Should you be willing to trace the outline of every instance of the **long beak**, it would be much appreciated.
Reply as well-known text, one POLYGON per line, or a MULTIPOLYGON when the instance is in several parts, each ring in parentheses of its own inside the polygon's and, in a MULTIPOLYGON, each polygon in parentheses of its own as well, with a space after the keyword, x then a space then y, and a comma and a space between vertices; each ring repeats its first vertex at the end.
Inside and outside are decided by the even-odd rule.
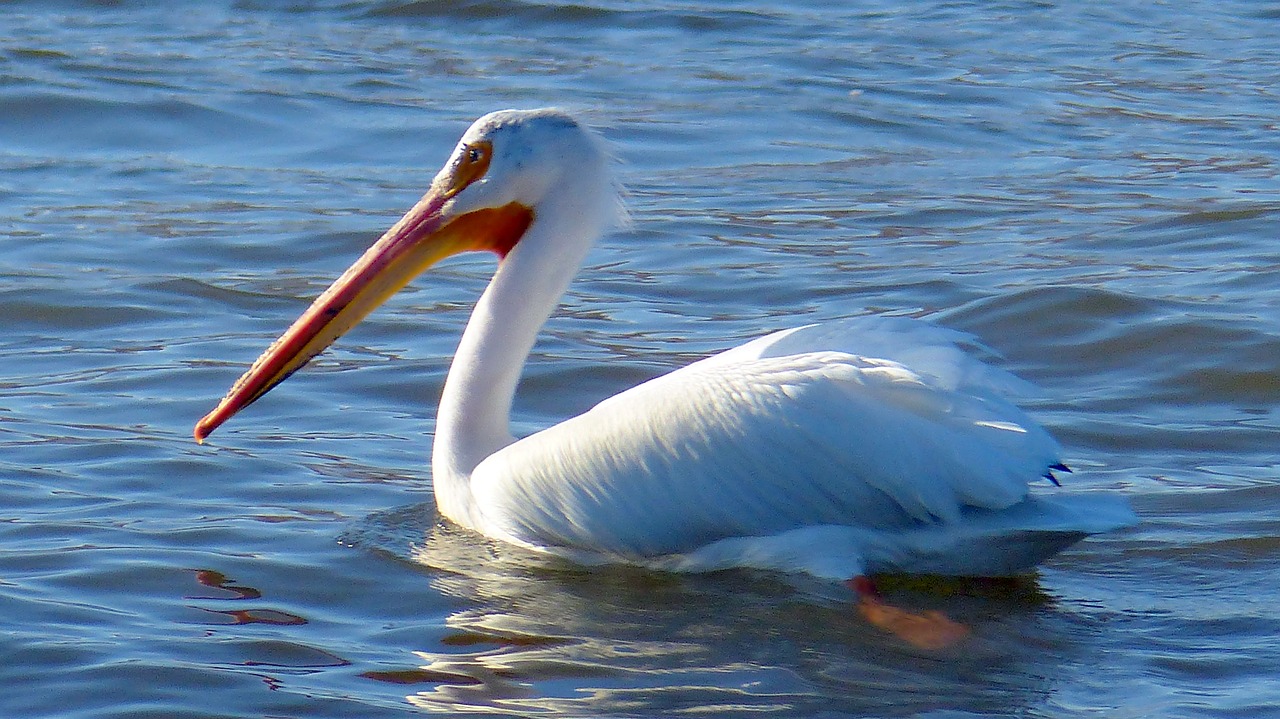
POLYGON ((533 210, 518 203, 451 216, 446 208, 453 193, 431 191, 376 242, 299 317, 287 331, 268 348, 234 385, 218 406, 195 425, 194 436, 198 443, 243 408, 247 407, 308 362, 423 271, 444 258, 468 250, 489 250, 503 256, 514 246, 533 220, 533 210))

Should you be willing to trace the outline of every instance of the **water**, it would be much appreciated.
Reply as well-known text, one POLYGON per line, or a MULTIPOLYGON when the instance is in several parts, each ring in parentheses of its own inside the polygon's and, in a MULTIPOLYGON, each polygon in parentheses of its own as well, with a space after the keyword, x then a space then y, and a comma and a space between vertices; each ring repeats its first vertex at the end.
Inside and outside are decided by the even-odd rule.
POLYGON ((0 283, 0 715, 31 717, 406 717, 428 712, 566 716, 889 716, 1280 717, 1280 613, 1273 596, 1280 579, 1280 281, 1276 9, 1261 3, 858 3, 847 9, 789 2, 454 2, 209 3, 177 10, 132 3, 7 3, 0 21, 0 216, 6 217, 0 283), (763 573, 667 576, 629 569, 579 570, 490 544, 435 520, 427 459, 434 407, 453 344, 493 260, 461 257, 413 285, 324 357, 198 447, 190 428, 270 340, 420 193, 468 122, 493 108, 555 104, 570 107, 601 128, 617 149, 634 225, 603 240, 536 350, 517 406, 516 428, 530 432, 648 377, 772 328, 871 312, 914 315, 979 334, 1013 370, 1045 389, 1028 407, 1061 438, 1074 473, 1062 492, 1122 492, 1143 516, 1139 527, 1079 544, 1018 590, 895 587, 894 598, 947 612, 975 629, 964 651, 937 655, 910 650, 863 625, 840 587, 763 573))

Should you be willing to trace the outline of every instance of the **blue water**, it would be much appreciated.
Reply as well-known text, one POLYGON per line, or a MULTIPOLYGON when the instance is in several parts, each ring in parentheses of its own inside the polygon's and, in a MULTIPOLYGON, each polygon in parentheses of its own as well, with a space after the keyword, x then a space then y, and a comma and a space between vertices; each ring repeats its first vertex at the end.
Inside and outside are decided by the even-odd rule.
POLYGON ((135 3, 8 2, 0 15, 0 328, 0 715, 18 717, 406 717, 430 712, 561 716, 1280 717, 1280 463, 1280 176, 1280 12, 1263 2, 859 3, 843 8, 790 2, 455 2, 217 2, 170 8, 135 3), (841 587, 747 571, 695 576, 564 566, 479 539, 434 518, 428 461, 435 402, 459 331, 494 262, 480 255, 451 261, 414 284, 312 365, 197 447, 191 426, 295 315, 418 197, 471 119, 495 108, 564 105, 601 129, 617 151, 633 223, 603 240, 536 348, 516 407, 515 428, 532 432, 642 380, 769 329, 865 313, 909 314, 978 334, 1006 366, 1045 390, 1027 407, 1061 439, 1074 473, 1061 492, 1117 492, 1131 499, 1143 524, 1075 546, 1019 590, 895 586, 893 599, 946 612, 975 630, 963 650, 939 655, 913 650, 864 625, 841 587))

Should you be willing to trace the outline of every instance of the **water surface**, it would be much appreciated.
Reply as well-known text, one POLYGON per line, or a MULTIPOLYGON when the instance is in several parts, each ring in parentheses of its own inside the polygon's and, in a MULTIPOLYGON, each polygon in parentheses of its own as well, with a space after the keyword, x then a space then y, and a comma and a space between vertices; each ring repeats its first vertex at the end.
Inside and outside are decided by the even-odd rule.
POLYGON ((7 3, 0 24, 0 213, 6 220, 0 277, 0 657, 0 714, 37 717, 407 717, 429 712, 566 716, 1023 716, 1206 717, 1279 715, 1280 465, 1280 212, 1277 12, 1263 3, 858 3, 842 10, 785 2, 214 2, 177 10, 130 3, 7 3), (581 570, 486 542, 436 521, 427 462, 436 399, 461 325, 493 265, 490 257, 459 257, 414 284, 318 361, 198 447, 190 428, 269 341, 421 192, 470 120, 494 108, 558 105, 578 111, 616 146, 633 225, 604 238, 537 346, 516 406, 515 428, 529 433, 642 380, 771 329, 866 313, 908 314, 978 334, 1006 366, 1045 390, 1027 405, 1062 441, 1074 473, 1060 492, 1121 492, 1137 507, 1142 525, 1077 545, 1018 590, 894 588, 896 599, 943 610, 975 627, 964 651, 936 656, 905 648, 861 623, 840 586, 746 571, 680 577, 628 569, 581 570))

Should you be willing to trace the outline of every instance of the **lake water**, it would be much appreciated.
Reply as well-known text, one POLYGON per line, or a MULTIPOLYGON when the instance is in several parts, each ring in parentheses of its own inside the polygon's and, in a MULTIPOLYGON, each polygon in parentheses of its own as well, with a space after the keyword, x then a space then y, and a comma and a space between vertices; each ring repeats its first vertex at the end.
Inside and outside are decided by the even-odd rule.
POLYGON ((6 2, 0 18, 0 520, 0 716, 13 717, 406 717, 432 712, 554 716, 1280 717, 1280 50, 1280 9, 1263 2, 848 3, 672 1, 215 2, 186 5, 6 2), (603 239, 535 351, 517 404, 516 429, 529 433, 649 377, 771 329, 865 313, 912 315, 978 334, 1011 369, 1044 389, 1027 407, 1062 440, 1072 473, 1061 493, 1117 492, 1130 498, 1143 523, 1075 546, 1018 589, 898 585, 895 600, 943 610, 975 630, 961 651, 918 652, 864 625, 843 587, 755 572, 678 576, 627 569, 580 570, 480 540, 434 518, 428 460, 435 405, 451 351, 493 258, 459 257, 417 282, 312 365, 198 447, 190 430, 261 349, 420 194, 471 119, 493 109, 550 105, 575 109, 616 146, 633 225, 603 239))

